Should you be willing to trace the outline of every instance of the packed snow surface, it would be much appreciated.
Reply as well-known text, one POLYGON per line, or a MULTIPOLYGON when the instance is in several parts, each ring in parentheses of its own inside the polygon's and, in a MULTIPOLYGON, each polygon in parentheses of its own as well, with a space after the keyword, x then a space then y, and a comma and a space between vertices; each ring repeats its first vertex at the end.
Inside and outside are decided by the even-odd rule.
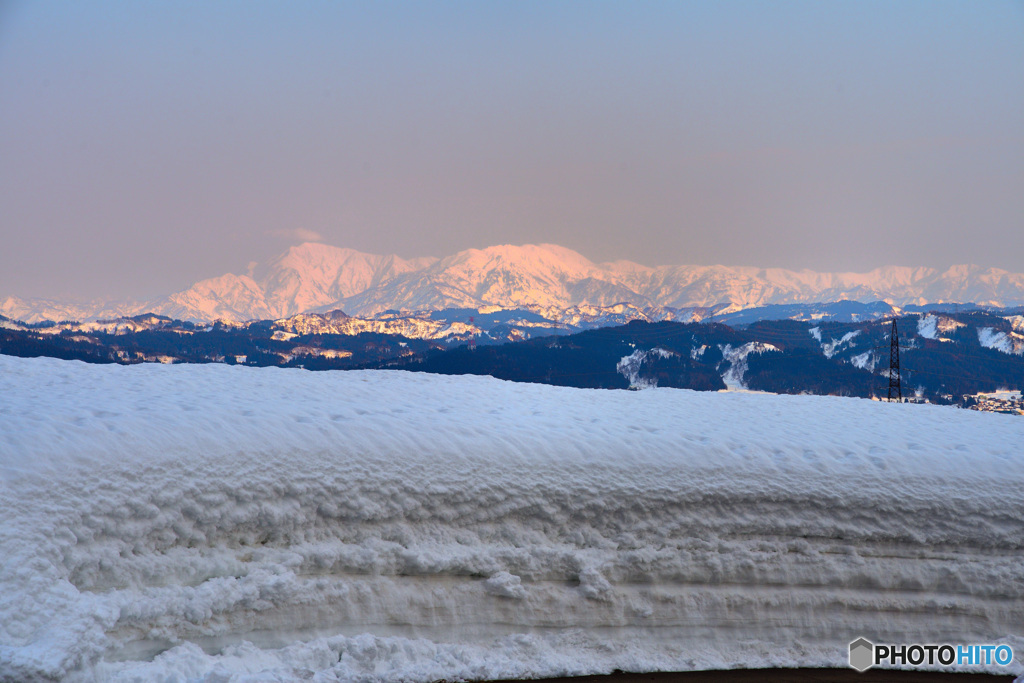
POLYGON ((846 666, 847 643, 861 635, 875 642, 1008 642, 1024 653, 1024 464, 1024 420, 972 411, 839 398, 673 390, 597 391, 398 372, 312 372, 224 366, 105 366, 0 356, 0 678, 8 681, 293 680, 424 681, 746 666, 846 666))

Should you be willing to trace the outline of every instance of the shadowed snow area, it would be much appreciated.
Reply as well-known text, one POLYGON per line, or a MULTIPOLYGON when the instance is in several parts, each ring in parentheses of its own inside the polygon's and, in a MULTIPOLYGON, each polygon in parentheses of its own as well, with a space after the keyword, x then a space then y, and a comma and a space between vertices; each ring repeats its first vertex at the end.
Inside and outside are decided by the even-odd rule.
POLYGON ((988 413, 840 398, 657 390, 638 392, 586 390, 399 372, 313 372, 224 366, 108 366, 0 356, 0 678, 7 680, 447 680, 747 666, 846 666, 847 643, 861 635, 875 642, 1007 642, 1024 654, 1024 464, 1024 420, 988 413))

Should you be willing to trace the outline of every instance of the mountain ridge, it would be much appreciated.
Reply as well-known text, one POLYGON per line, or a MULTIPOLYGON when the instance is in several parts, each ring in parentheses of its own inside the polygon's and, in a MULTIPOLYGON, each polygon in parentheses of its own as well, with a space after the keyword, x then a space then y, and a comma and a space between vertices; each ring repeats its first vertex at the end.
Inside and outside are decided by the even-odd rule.
POLYGON ((759 306, 848 300, 861 302, 882 301, 898 305, 970 301, 995 307, 1024 304, 1024 274, 973 265, 955 265, 943 270, 928 267, 884 266, 864 273, 844 272, 837 273, 744 266, 643 265, 624 260, 596 263, 568 248, 552 244, 502 245, 461 251, 443 258, 425 257, 406 259, 393 255, 379 255, 307 241, 241 274, 228 273, 196 282, 188 288, 165 297, 141 302, 92 301, 81 305, 42 299, 0 298, 0 314, 28 322, 65 319, 89 320, 152 313, 192 321, 272 319, 341 309, 352 315, 372 316, 388 310, 419 311, 496 306, 507 308, 530 306, 569 308, 579 305, 610 306, 620 303, 680 308, 728 305, 735 310, 759 306))

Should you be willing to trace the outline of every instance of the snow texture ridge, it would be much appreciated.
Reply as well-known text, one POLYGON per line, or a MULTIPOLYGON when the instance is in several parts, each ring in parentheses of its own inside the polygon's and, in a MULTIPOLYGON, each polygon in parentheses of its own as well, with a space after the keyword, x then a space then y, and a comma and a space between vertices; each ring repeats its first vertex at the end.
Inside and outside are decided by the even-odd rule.
POLYGON ((1019 454, 1024 422, 992 414, 841 398, 657 389, 639 392, 583 390, 464 377, 374 371, 325 373, 225 366, 110 366, 0 356, 0 679, 7 681, 288 680, 425 681, 747 666, 845 666, 847 642, 861 635, 875 642, 1009 642, 1022 653, 1024 620, 1024 469, 1019 454))

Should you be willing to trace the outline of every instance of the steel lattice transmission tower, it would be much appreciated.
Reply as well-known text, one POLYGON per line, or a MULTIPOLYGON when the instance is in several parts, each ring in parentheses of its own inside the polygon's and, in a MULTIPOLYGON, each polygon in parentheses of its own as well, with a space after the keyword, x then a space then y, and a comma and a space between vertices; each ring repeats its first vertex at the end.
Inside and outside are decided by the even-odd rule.
POLYGON ((899 341, 896 317, 892 321, 891 331, 889 380, 888 393, 888 401, 892 401, 895 393, 897 402, 902 402, 899 350, 899 341))

